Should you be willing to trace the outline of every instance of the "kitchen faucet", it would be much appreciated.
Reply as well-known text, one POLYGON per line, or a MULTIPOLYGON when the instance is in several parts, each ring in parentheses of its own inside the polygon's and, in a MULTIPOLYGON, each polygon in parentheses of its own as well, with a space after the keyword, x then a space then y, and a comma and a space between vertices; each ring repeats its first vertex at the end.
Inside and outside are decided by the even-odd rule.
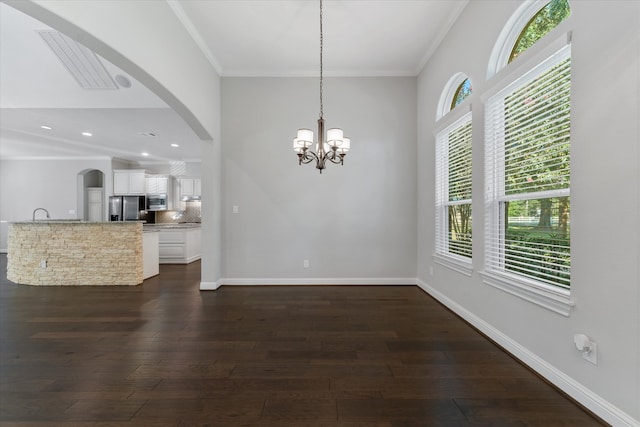
POLYGON ((33 212, 33 214, 32 221, 35 222, 35 216, 37 211, 42 210, 46 213, 46 218, 49 219, 50 219, 50 216, 48 211, 44 208, 36 208, 33 212))

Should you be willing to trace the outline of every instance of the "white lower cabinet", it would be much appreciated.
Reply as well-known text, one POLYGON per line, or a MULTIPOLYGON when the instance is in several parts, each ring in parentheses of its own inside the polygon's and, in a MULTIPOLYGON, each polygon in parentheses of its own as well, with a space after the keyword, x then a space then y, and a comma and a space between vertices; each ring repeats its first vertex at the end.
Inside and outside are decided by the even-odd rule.
POLYGON ((160 230, 159 235, 159 256, 160 264, 186 264, 201 259, 201 228, 196 227, 192 228, 160 230))
POLYGON ((159 274, 159 232, 143 232, 143 278, 145 279, 159 274))

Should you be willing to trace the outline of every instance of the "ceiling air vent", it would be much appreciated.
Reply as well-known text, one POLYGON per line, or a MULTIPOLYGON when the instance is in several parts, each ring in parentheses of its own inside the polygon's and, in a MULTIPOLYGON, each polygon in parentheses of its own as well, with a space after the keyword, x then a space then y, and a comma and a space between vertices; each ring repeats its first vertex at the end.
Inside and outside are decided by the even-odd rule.
POLYGON ((83 89, 118 89, 118 87, 95 53, 67 36, 54 30, 42 30, 38 32, 43 39, 83 89))

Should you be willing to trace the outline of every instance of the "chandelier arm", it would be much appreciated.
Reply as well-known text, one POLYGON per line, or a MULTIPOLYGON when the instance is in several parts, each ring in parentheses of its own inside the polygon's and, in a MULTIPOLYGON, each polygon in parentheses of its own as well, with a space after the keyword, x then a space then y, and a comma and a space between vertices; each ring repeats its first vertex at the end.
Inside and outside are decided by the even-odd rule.
POLYGON ((339 164, 342 165, 343 163, 343 159, 344 155, 342 154, 338 154, 334 151, 331 151, 325 155, 325 158, 335 164, 339 164))
POLYGON ((310 163, 315 160, 316 162, 320 161, 318 157, 314 152, 309 150, 305 150, 304 154, 299 154, 300 164, 306 164, 310 163))

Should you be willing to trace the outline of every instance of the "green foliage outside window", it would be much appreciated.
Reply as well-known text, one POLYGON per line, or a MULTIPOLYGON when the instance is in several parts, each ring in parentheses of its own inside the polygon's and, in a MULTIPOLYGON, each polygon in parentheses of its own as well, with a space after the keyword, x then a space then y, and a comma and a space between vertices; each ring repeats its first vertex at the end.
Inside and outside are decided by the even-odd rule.
POLYGON ((567 0, 552 0, 533 17, 525 27, 514 46, 509 59, 510 62, 530 47, 570 15, 571 11, 567 0))
POLYGON ((502 208, 507 212, 505 228, 505 268, 509 271, 517 273, 557 286, 568 289, 570 285, 570 244, 569 197, 564 197, 557 198, 528 200, 504 203, 502 208))
POLYGON ((451 108, 452 110, 466 98, 472 93, 471 81, 467 77, 458 87, 453 98, 451 108))

